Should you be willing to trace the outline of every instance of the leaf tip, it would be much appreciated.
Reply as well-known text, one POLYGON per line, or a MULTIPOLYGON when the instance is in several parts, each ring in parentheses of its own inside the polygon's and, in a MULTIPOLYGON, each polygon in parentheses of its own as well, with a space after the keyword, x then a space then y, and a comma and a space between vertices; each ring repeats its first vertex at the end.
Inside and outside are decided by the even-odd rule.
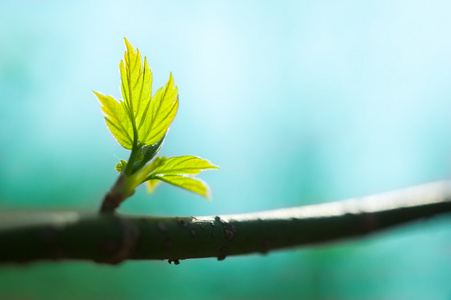
POLYGON ((105 99, 108 98, 104 95, 96 91, 92 91, 100 102, 102 107, 105 106, 105 99))
POLYGON ((147 190, 149 194, 153 193, 155 189, 161 182, 160 180, 156 179, 152 179, 147 181, 148 186, 147 190))
POLYGON ((129 44, 131 47, 131 45, 127 39, 126 38, 125 36, 124 38, 124 42, 127 48, 128 48, 129 44))
POLYGON ((131 53, 135 53, 135 50, 128 40, 124 37, 124 40, 126 47, 127 52, 131 53))
POLYGON ((199 194, 204 197, 207 202, 211 202, 212 199, 210 186, 204 181, 198 178, 194 178, 203 184, 204 189, 205 190, 200 193, 199 194))

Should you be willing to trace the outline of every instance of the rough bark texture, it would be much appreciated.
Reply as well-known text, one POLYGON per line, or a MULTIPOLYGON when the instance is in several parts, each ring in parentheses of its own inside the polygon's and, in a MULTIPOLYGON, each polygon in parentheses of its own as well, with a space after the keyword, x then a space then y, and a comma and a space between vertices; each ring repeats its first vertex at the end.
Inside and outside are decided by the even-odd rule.
POLYGON ((85 214, 74 212, 33 213, 13 212, 1 212, 0 237, 0 263, 28 262, 43 260, 85 260, 111 264, 116 264, 128 259, 166 259, 177 264, 180 259, 215 257, 222 260, 228 256, 256 253, 266 253, 272 250, 316 244, 356 237, 415 220, 451 211, 451 182, 439 182, 379 195, 330 203, 249 214, 205 217, 178 217, 168 218, 125 216, 110 214, 85 214), (26 219, 28 224, 21 221, 26 219))

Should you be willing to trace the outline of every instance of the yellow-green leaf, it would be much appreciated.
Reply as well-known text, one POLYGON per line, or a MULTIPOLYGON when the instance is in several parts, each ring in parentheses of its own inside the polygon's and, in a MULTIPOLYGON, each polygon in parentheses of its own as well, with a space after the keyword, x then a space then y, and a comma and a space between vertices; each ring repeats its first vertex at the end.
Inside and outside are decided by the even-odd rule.
MULTIPOLYGON (((141 89, 139 93, 139 99, 140 99, 136 105, 134 105, 134 110, 136 106, 135 112, 136 124, 138 131, 145 123, 150 121, 147 118, 149 110, 151 104, 152 86, 152 73, 148 64, 145 56, 144 58, 144 68, 142 72, 142 80, 141 89)), ((143 142, 141 137, 140 142, 143 142)), ((146 145, 152 145, 151 143, 146 145)))
POLYGON ((112 97, 103 95, 97 92, 94 92, 98 98, 102 105, 101 107, 105 115, 106 122, 109 128, 114 136, 123 147, 127 149, 132 149, 133 143, 133 127, 129 117, 122 102, 118 102, 112 97))
POLYGON ((119 163, 116 165, 115 170, 118 170, 116 171, 120 172, 126 167, 127 163, 127 161, 126 161, 122 159, 121 159, 119 163))
POLYGON ((178 108, 178 91, 174 83, 172 75, 171 73, 168 81, 164 88, 159 89, 152 98, 149 108, 147 112, 146 119, 139 128, 139 134, 141 141, 147 145, 152 145, 159 141, 165 134, 176 115, 178 108))
POLYGON ((186 176, 178 175, 170 175, 166 176, 156 177, 160 180, 173 185, 183 188, 203 196, 209 200, 210 198, 210 191, 208 186, 205 182, 200 179, 186 176))
POLYGON ((113 97, 94 92, 101 102, 107 124, 114 136, 124 148, 132 150, 129 163, 124 160, 117 164, 116 170, 122 173, 125 183, 120 187, 125 195, 131 195, 136 187, 147 180, 150 192, 162 181, 172 184, 202 195, 209 198, 209 187, 200 179, 189 177, 205 170, 219 168, 206 160, 193 156, 185 156, 169 158, 159 157, 153 159, 161 147, 169 127, 176 115, 179 103, 178 92, 171 73, 168 81, 164 87, 159 89, 152 98, 152 74, 146 58, 142 61, 140 51, 136 49, 124 38, 126 47, 124 58, 119 65, 121 80, 121 89, 123 100, 115 100, 113 97))
POLYGON ((158 90, 152 98, 152 73, 146 59, 142 62, 140 53, 138 49, 135 50, 125 38, 126 50, 124 57, 119 66, 121 75, 121 89, 128 115, 136 132, 137 144, 152 145, 158 142, 164 135, 175 117, 178 107, 178 92, 171 74, 168 82, 165 87, 158 90))
POLYGON ((126 50, 123 61, 122 59, 120 64, 121 82, 122 80, 121 88, 123 97, 130 114, 130 117, 134 120, 136 127, 144 121, 151 99, 152 79, 152 73, 148 65, 146 58, 144 58, 144 67, 143 65, 140 53, 138 49, 135 50, 129 42, 125 38, 126 50))
POLYGON ((158 167, 152 172, 151 176, 168 175, 176 175, 187 174, 194 175, 199 173, 204 170, 213 169, 218 169, 218 167, 212 164, 207 160, 194 156, 180 156, 178 157, 173 157, 166 160, 162 165, 158 167))

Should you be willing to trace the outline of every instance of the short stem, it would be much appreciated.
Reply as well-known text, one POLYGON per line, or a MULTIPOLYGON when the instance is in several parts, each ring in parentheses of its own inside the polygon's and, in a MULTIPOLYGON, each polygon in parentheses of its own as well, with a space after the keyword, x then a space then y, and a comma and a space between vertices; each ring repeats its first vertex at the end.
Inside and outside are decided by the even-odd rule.
POLYGON ((137 154, 140 148, 138 145, 133 145, 133 146, 129 159, 127 163, 127 165, 124 171, 124 174, 128 175, 132 175, 131 174, 133 170, 133 166, 136 159, 137 154))
POLYGON ((126 193, 126 175, 121 174, 109 192, 105 196, 102 203, 99 213, 108 213, 113 214, 115 211, 124 200, 134 194, 134 190, 130 193, 126 193))
MULTIPOLYGON (((143 168, 145 166, 148 161, 147 162, 144 158, 136 167, 137 168, 134 168, 136 171, 143 168)), ((133 172, 133 169, 132 170, 133 172)))

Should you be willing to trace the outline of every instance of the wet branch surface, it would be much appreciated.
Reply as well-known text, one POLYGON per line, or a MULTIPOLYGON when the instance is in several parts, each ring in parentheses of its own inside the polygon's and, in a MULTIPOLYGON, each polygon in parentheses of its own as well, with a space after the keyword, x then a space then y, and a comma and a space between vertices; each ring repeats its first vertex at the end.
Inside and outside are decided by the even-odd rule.
POLYGON ((111 264, 116 264, 126 260, 164 259, 177 264, 181 259, 214 257, 223 261, 227 256, 269 252, 279 249, 313 245, 362 236, 394 226, 443 213, 451 212, 451 182, 443 181, 378 195, 329 203, 248 214, 201 217, 145 217, 108 214, 85 214, 77 212, 0 212, 0 263, 18 263, 48 260, 80 260, 111 264))

